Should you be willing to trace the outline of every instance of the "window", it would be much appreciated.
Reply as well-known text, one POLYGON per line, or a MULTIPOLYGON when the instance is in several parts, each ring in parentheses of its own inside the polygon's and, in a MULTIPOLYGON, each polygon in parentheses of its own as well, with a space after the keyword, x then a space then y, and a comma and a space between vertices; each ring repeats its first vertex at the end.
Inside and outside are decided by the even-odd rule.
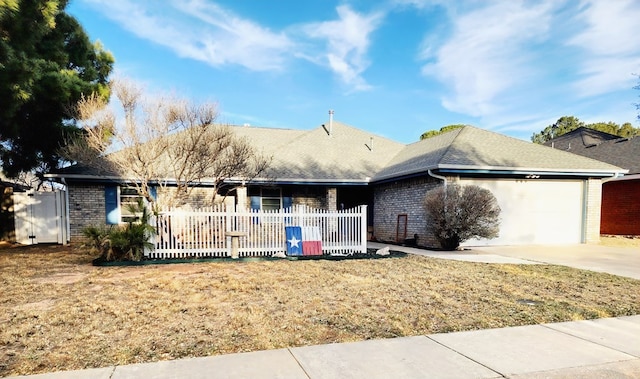
POLYGON ((120 222, 125 223, 138 221, 142 215, 141 212, 136 212, 139 202, 143 200, 143 197, 139 194, 135 188, 131 187, 120 187, 120 193, 119 197, 120 207, 120 222))
POLYGON ((262 200, 261 209, 266 210, 276 210, 280 209, 282 204, 281 197, 281 190, 278 188, 271 189, 263 188, 262 191, 262 200))
MULTIPOLYGON (((143 198, 134 187, 123 186, 121 187, 113 185, 111 186, 105 186, 105 203, 106 223, 111 225, 136 221, 141 217, 141 212, 132 212, 131 206, 136 206, 143 198)), ((150 195, 154 198, 156 198, 156 191, 155 187, 149 187, 150 195)))
POLYGON ((250 187, 248 192, 250 199, 251 209, 258 210, 260 209, 265 210, 278 210, 278 209, 291 207, 292 203, 292 198, 288 191, 282 189, 277 187, 250 187))

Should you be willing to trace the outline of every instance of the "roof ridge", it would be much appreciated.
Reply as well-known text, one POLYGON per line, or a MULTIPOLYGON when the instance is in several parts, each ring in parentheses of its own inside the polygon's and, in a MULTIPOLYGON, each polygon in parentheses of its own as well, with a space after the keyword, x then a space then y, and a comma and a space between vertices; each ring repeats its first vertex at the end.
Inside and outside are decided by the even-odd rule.
POLYGON ((465 125, 464 127, 458 128, 446 133, 441 134, 441 135, 445 135, 447 134, 456 132, 457 134, 448 145, 445 150, 441 155, 438 160, 437 166, 439 166, 444 157, 448 154, 454 144, 460 135, 466 129, 480 129, 469 125, 465 125))
MULTIPOLYGON (((334 119, 333 122, 334 125, 338 124, 344 127, 358 132, 364 134, 368 134, 376 138, 381 139, 398 144, 398 145, 407 146, 407 144, 398 141, 382 135, 362 129, 340 121, 334 119)), ((316 130, 322 128, 326 131, 327 124, 321 124, 321 125, 309 131, 316 130)))
POLYGON ((257 126, 259 125, 240 125, 236 124, 220 123, 216 123, 216 125, 228 126, 234 128, 238 128, 242 129, 247 128, 259 129, 278 130, 295 131, 306 132, 306 130, 300 129, 281 127, 257 126))

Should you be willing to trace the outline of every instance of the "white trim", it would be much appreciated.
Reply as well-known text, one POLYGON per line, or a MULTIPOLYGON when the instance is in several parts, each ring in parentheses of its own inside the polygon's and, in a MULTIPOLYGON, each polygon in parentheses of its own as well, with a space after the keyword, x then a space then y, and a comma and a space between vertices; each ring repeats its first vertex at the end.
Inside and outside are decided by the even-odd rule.
POLYGON ((636 180, 640 179, 640 172, 639 174, 635 174, 629 175, 620 176, 612 178, 608 178, 604 180, 603 179, 603 184, 607 182, 616 181, 635 180, 636 180))

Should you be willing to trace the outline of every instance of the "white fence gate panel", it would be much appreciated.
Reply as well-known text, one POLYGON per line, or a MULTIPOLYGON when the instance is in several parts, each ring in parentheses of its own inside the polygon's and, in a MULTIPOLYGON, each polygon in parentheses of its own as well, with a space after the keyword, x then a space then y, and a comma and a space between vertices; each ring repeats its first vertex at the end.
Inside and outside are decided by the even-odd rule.
POLYGON ((24 192, 13 193, 16 242, 23 244, 54 243, 59 243, 63 244, 67 242, 67 231, 65 219, 66 211, 64 191, 56 191, 52 192, 24 192))
POLYGON ((152 223, 157 233, 153 241, 155 249, 147 252, 146 257, 154 258, 231 257, 231 234, 238 235, 238 251, 240 257, 255 256, 270 256, 276 253, 283 253, 287 252, 285 226, 315 227, 321 239, 323 254, 345 255, 357 252, 366 253, 366 205, 354 209, 338 211, 314 210, 301 206, 271 211, 253 210, 239 210, 227 209, 223 206, 193 210, 185 210, 173 209, 159 212, 152 223))

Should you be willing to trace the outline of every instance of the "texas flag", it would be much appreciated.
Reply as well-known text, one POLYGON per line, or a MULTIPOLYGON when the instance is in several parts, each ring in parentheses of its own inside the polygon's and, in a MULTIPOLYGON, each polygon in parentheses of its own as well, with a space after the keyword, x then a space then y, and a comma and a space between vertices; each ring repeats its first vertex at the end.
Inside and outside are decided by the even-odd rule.
POLYGON ((287 248, 287 255, 293 256, 308 255, 322 255, 322 249, 321 236, 319 227, 286 226, 285 229, 287 248))

